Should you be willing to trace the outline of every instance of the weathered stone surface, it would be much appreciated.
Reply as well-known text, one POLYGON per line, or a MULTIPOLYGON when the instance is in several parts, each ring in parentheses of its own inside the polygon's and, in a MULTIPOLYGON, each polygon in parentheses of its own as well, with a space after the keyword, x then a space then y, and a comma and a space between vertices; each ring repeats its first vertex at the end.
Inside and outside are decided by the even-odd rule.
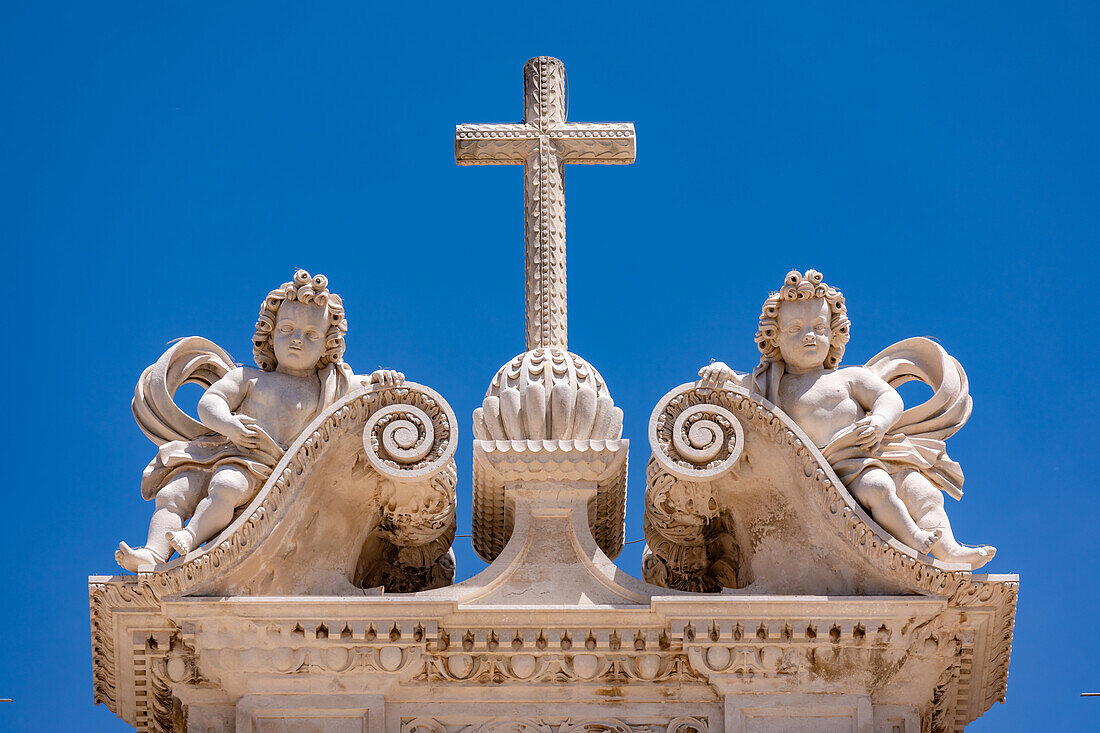
MULTIPOLYGON (((528 349, 500 369, 473 417, 473 545, 491 566, 474 577, 452 586, 457 424, 442 396, 389 370, 362 379, 341 367, 347 385, 310 408, 280 389, 271 390, 270 413, 256 418, 272 445, 247 425, 245 403, 227 399, 221 420, 241 419, 240 455, 270 467, 255 496, 204 545, 167 564, 141 565, 139 575, 89 578, 95 698, 138 729, 153 731, 390 731, 404 733, 761 733, 769 731, 956 732, 1004 697, 1019 579, 972 573, 973 562, 949 563, 922 555, 915 537, 895 539, 855 500, 818 444, 837 431, 792 407, 788 416, 767 393, 719 362, 701 370, 701 380, 672 389, 652 413, 645 517, 647 582, 632 577, 610 561, 622 547, 628 442, 622 438, 622 415, 597 369, 566 349, 563 163, 632 161, 633 126, 565 123, 562 64, 541 56, 525 65, 525 124, 458 126, 455 143, 458 163, 524 163, 527 219, 528 349)), ((134 404, 139 423, 154 442, 194 441, 219 420, 196 422, 175 409, 170 396, 184 380, 214 386, 232 370, 229 356, 205 340, 188 338, 144 374, 134 404)), ((905 370, 933 349, 905 342, 883 358, 885 383, 910 374, 943 385, 941 441, 970 414, 962 369, 905 370)), ((780 355, 797 370, 801 357, 765 326, 787 322, 784 302, 762 316, 765 377, 780 355)), ((813 317, 801 355, 840 359, 836 349, 822 348, 813 317)), ((877 440, 882 424, 854 413, 857 437, 877 440)), ((305 360, 302 378, 321 382, 316 358, 305 360)), ((820 283, 808 272, 813 297, 790 299, 812 310, 820 283)), ((257 339, 257 364, 267 365, 266 336, 257 339)), ((837 319, 835 345, 846 339, 846 320, 837 319)), ((281 304, 265 332, 279 333, 281 304)))
POLYGON ((633 123, 571 123, 566 121, 567 102, 565 68, 560 60, 550 57, 535 57, 524 64, 524 122, 519 124, 462 124, 455 127, 455 160, 460 165, 524 165, 526 258, 527 350, 549 347, 568 349, 567 333, 564 165, 569 164, 631 164, 635 158, 635 136, 633 123))

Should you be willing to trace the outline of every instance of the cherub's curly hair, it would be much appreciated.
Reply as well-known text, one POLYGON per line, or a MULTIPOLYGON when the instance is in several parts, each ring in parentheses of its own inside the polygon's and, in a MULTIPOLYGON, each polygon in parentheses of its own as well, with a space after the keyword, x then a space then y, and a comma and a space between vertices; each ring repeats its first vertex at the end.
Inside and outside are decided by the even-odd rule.
POLYGON ((273 333, 279 309, 284 302, 298 302, 327 309, 328 328, 325 337, 325 350, 315 368, 320 369, 328 364, 341 362, 345 347, 344 336, 348 330, 341 298, 327 290, 328 280, 324 275, 311 276, 309 272, 300 269, 295 274, 293 280, 270 292, 266 297, 261 309, 253 337, 253 351, 255 362, 262 371, 274 371, 277 363, 273 341, 273 333))
POLYGON ((755 339, 761 354, 761 366, 782 361, 778 341, 778 315, 782 302, 820 298, 828 303, 830 315, 830 349, 824 363, 824 368, 831 369, 839 366, 849 337, 850 322, 847 316, 844 296, 839 290, 824 283, 822 274, 812 269, 806 271, 805 275, 794 269, 787 273, 783 287, 777 292, 773 292, 764 302, 755 339))

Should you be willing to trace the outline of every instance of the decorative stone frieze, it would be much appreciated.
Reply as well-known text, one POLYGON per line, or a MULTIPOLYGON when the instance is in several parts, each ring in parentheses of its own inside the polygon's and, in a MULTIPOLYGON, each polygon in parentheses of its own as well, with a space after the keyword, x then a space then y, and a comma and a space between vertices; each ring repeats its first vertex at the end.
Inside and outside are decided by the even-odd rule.
POLYGON ((537 718, 519 720, 509 717, 468 724, 445 724, 436 719, 418 718, 402 721, 401 733, 708 733, 707 718, 679 717, 666 723, 660 722, 649 724, 626 723, 622 720, 610 718, 591 720, 574 718, 556 719, 537 718))
MULTIPOLYGON (((454 138, 458 164, 524 164, 528 349, 498 370, 473 418, 472 544, 490 567, 457 585, 451 544, 457 531, 456 418, 441 395, 388 369, 359 379, 342 363, 343 309, 324 281, 302 272, 266 299, 254 341, 257 366, 268 374, 292 341, 311 338, 295 319, 312 319, 328 328, 288 384, 296 389, 330 382, 312 414, 299 399, 279 401, 267 425, 298 415, 292 438, 263 440, 239 405, 190 419, 171 401, 177 386, 191 380, 213 390, 236 369, 226 353, 203 339, 183 339, 143 374, 135 396, 135 417, 160 449, 151 469, 158 485, 181 454, 193 470, 210 447, 207 421, 225 428, 214 454, 266 477, 199 548, 172 542, 182 556, 170 562, 137 563, 137 575, 89 578, 94 699, 143 732, 268 733, 303 730, 408 733, 729 733, 839 730, 878 733, 959 731, 1005 696, 1019 578, 974 573, 971 565, 938 561, 891 536, 857 500, 804 429, 720 362, 665 395, 652 414, 643 525, 647 544, 641 581, 611 562, 623 546, 628 442, 622 438, 623 414, 596 368, 567 349, 563 168, 566 163, 629 163, 634 157, 633 125, 566 123, 564 66, 541 56, 524 67, 524 123, 517 125, 459 125, 454 138)), ((939 356, 942 373, 924 375, 946 385, 948 432, 970 413, 963 373, 925 343, 910 343, 898 353, 939 356)), ((123 564, 158 557, 154 519, 147 548, 119 547, 123 564)), ((771 323, 762 319, 761 348, 773 356, 771 323)), ((806 293, 838 298, 809 274, 806 293)), ((892 357, 894 377, 920 371, 892 357)), ((870 420, 858 429, 873 439, 882 425, 870 420)), ((847 320, 837 317, 834 331, 846 340, 847 320)))

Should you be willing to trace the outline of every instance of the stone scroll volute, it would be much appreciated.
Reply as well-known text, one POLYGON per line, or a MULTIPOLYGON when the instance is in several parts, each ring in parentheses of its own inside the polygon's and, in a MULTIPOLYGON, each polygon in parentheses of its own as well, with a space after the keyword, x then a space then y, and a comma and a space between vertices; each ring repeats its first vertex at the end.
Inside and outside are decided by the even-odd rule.
POLYGON ((683 590, 706 591, 748 587, 772 592, 841 593, 922 591, 940 593, 954 585, 958 577, 991 561, 996 548, 966 546, 956 542, 941 493, 961 499, 962 470, 946 453, 945 441, 967 422, 972 405, 964 369, 937 342, 915 337, 890 346, 863 366, 840 367, 850 328, 844 296, 814 271, 788 273, 781 289, 765 299, 756 338, 762 361, 751 373, 736 372, 718 361, 699 369, 700 379, 670 391, 652 414, 649 437, 653 453, 648 469, 644 525, 648 544, 643 571, 649 582, 683 590), (910 380, 924 381, 934 392, 931 398, 907 410, 895 387, 910 380))
POLYGON ((965 568, 922 557, 890 536, 860 507, 804 432, 779 409, 734 384, 716 389, 689 382, 669 392, 657 405, 650 422, 651 457, 647 470, 644 525, 647 547, 643 561, 643 575, 648 582, 680 590, 714 592, 729 587, 769 593, 952 593, 971 575, 965 568), (721 446, 713 458, 714 442, 721 446))
MULTIPOLYGON (((256 369, 239 367, 224 350, 197 336, 178 342, 141 376, 133 407, 140 427, 159 449, 142 485, 157 510, 146 547, 119 549, 138 574, 89 578, 94 697, 139 730, 381 730, 414 733, 596 733, 705 733, 709 730, 820 730, 822 725, 854 730, 960 730, 1005 694, 1019 578, 972 574, 972 567, 930 559, 885 532, 843 482, 850 453, 822 451, 810 419, 777 397, 782 355, 791 385, 807 374, 775 327, 789 307, 828 310, 800 346, 828 379, 879 368, 885 384, 916 378, 935 385, 936 407, 901 421, 922 448, 940 445, 970 414, 964 372, 951 358, 919 338, 890 347, 876 366, 838 369, 848 332, 842 297, 814 272, 790 274, 782 292, 766 300, 757 341, 764 359, 751 375, 714 362, 663 397, 652 414, 645 508, 645 584, 612 562, 624 546, 628 441, 623 435, 624 414, 596 367, 569 349, 566 300, 564 171, 571 164, 631 163, 635 153, 633 123, 569 123, 566 77, 560 60, 539 56, 524 65, 524 122, 458 125, 454 158, 459 165, 521 165, 524 169, 526 348, 500 366, 472 415, 471 545, 489 567, 454 584, 456 419, 441 395, 391 369, 358 376, 343 362, 344 306, 323 277, 301 272, 266 297, 253 340, 256 369), (186 381, 208 388, 194 418, 178 410, 173 393, 186 381), (245 387, 271 399, 249 404, 245 387), (214 520, 186 536, 200 514, 214 520), (210 514, 212 495, 231 509, 210 514)), ((874 436, 884 425, 834 410, 839 429, 874 436)))
POLYGON ((442 396, 390 369, 359 377, 342 359, 347 325, 340 297, 328 290, 326 277, 301 271, 265 298, 253 339, 256 368, 237 366, 225 351, 208 340, 192 336, 175 343, 140 376, 132 407, 140 428, 159 448, 142 479, 142 494, 154 504, 146 545, 132 548, 123 542, 115 556, 126 569, 139 570, 160 593, 180 593, 200 589, 255 594, 288 593, 344 593, 376 585, 404 591, 438 587, 453 581, 454 563, 450 548, 455 532, 455 469, 456 419, 442 396), (195 420, 174 404, 175 391, 189 381, 206 388, 195 420), (275 552, 280 562, 267 562, 275 552))

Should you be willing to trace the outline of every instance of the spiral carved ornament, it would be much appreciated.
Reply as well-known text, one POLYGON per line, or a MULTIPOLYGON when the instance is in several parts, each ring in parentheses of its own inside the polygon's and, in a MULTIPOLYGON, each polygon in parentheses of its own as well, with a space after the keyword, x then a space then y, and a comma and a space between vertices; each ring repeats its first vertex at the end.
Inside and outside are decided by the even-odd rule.
POLYGON ((651 416, 649 436, 654 452, 654 459, 673 476, 686 481, 706 481, 716 477, 736 465, 742 454, 744 446, 744 430, 734 413, 721 405, 708 402, 711 390, 689 385, 676 388, 662 398, 651 416))
POLYGON ((426 387, 418 386, 414 388, 400 388, 406 392, 399 403, 386 406, 373 413, 364 427, 363 440, 366 456, 372 467, 384 476, 398 482, 422 481, 441 472, 452 458, 456 449, 455 416, 447 403, 426 387))

